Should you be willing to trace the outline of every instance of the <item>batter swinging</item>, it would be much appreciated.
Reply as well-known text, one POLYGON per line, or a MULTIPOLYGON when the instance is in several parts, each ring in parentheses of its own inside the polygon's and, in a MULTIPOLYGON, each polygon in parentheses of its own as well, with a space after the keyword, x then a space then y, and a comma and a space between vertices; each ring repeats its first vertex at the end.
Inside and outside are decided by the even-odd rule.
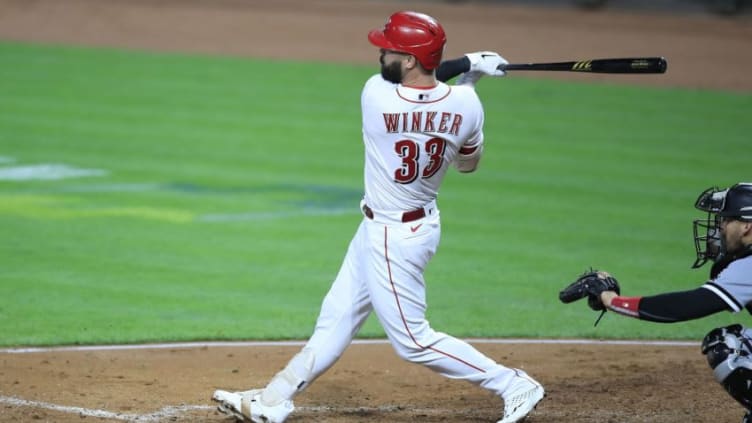
POLYGON ((483 109, 473 86, 482 75, 504 76, 496 67, 506 61, 494 52, 471 53, 460 59, 441 63, 446 36, 441 25, 428 15, 412 12, 399 12, 392 15, 384 27, 368 34, 369 41, 380 49, 381 74, 372 76, 364 86, 361 98, 363 138, 365 149, 365 194, 360 206, 364 216, 349 247, 340 270, 324 300, 313 334, 303 349, 262 389, 239 392, 216 391, 213 396, 222 412, 255 422, 283 422, 294 409, 292 399, 336 362, 351 342, 371 312, 375 313, 397 354, 405 360, 423 365, 449 378, 468 381, 502 396, 505 406, 501 423, 512 423, 524 418, 545 395, 542 386, 524 372, 498 364, 465 342, 432 329, 425 317, 426 297, 424 270, 437 249, 440 236, 440 215, 436 200, 440 185, 451 164, 460 172, 473 172, 477 167, 483 151, 483 109), (450 86, 442 82, 463 72, 456 85, 450 86))

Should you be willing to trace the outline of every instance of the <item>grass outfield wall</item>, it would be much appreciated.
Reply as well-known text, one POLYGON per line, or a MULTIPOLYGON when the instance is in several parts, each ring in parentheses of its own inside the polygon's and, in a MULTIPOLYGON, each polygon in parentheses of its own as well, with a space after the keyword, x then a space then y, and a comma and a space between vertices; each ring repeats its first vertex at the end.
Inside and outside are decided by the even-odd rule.
MULTIPOLYGON (((320 304, 361 217, 357 208, 362 191, 362 149, 359 108, 360 88, 375 68, 130 51, 0 43, 0 286, 0 346, 208 340, 305 338, 310 334, 320 304)), ((430 321, 436 329, 465 337, 561 337, 698 339, 714 326, 748 319, 726 313, 698 321, 663 326, 609 315, 594 329, 595 316, 584 303, 565 306, 558 302, 558 291, 589 265, 609 270, 621 281, 625 295, 644 295, 696 287, 706 278, 708 267, 695 271, 691 220, 703 216, 692 207, 702 189, 751 179, 749 163, 752 99, 749 94, 544 81, 512 76, 497 80, 481 80, 477 89, 486 109, 486 153, 480 169, 472 175, 449 174, 439 198, 443 221, 442 246, 427 272, 430 321)), ((361 333, 362 337, 381 337, 383 332, 372 318, 361 333)))

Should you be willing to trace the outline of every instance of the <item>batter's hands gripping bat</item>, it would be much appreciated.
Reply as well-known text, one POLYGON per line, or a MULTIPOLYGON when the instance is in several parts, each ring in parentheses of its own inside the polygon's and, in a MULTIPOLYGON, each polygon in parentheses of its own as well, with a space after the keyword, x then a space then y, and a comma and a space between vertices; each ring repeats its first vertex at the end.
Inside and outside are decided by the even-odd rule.
POLYGON ((517 70, 536 71, 561 71, 595 73, 632 74, 650 74, 665 73, 667 68, 667 62, 665 58, 661 57, 646 57, 644 58, 611 58, 564 62, 542 63, 512 64, 500 65, 497 69, 505 71, 517 70))

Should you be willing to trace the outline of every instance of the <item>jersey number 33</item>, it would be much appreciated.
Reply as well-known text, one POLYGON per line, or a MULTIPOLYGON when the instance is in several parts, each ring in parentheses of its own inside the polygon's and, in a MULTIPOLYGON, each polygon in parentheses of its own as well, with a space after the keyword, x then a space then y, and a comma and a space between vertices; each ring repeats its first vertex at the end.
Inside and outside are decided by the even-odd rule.
POLYGON ((408 139, 397 141, 395 144, 395 151, 402 160, 401 167, 394 171, 394 179, 396 183, 407 184, 414 182, 419 177, 427 179, 433 176, 441 167, 443 163, 446 145, 446 141, 441 138, 435 137, 430 139, 424 144, 422 150, 419 143, 408 139), (421 153, 425 153, 428 158, 421 172, 420 160, 421 153))

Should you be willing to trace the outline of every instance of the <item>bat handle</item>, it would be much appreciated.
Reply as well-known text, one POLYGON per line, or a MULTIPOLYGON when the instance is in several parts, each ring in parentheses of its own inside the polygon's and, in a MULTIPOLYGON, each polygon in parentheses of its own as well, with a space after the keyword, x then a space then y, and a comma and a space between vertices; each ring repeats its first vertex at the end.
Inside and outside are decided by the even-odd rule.
POLYGON ((501 71, 516 70, 531 70, 530 67, 534 65, 530 64, 512 64, 508 63, 506 64, 501 64, 497 66, 497 70, 501 71))

